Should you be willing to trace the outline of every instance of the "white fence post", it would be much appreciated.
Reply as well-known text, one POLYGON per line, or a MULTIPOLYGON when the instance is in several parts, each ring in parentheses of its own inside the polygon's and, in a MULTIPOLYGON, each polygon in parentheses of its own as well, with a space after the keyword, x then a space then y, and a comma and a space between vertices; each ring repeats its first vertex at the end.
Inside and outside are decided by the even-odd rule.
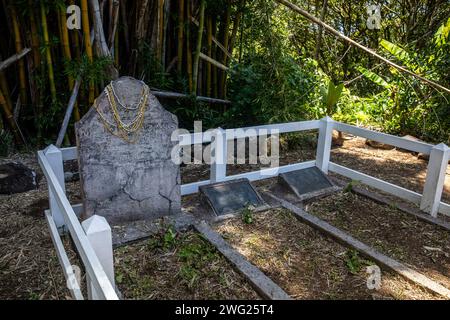
POLYGON ((326 174, 328 174, 328 169, 330 157, 332 138, 332 134, 334 126, 334 121, 330 117, 326 116, 320 120, 319 135, 317 147, 316 158, 316 165, 320 170, 326 174))
MULTIPOLYGON (((65 185, 63 163, 62 151, 53 145, 49 145, 44 151, 44 153, 54 173, 57 178, 58 182, 65 193, 65 185)), ((65 228, 65 222, 63 216, 53 193, 53 192, 49 186, 49 191, 50 211, 56 226, 60 230, 65 228)), ((48 185, 52 182, 48 181, 48 185)))
POLYGON ((444 142, 433 147, 430 154, 430 157, 427 169, 427 175, 420 207, 420 209, 429 213, 434 217, 437 217, 439 207, 443 190, 447 167, 450 155, 450 149, 444 142))
POLYGON ((212 136, 211 160, 210 175, 210 179, 211 183, 219 182, 224 181, 226 176, 227 156, 227 135, 225 130, 221 128, 217 128, 212 136))
MULTIPOLYGON (((104 271, 112 285, 115 289, 114 266, 112 244, 112 235, 110 226, 104 217, 95 215, 82 222, 82 226, 92 247, 100 262, 104 270, 104 271)), ((98 300, 99 296, 88 275, 87 276, 87 280, 88 296, 89 300, 98 300)))

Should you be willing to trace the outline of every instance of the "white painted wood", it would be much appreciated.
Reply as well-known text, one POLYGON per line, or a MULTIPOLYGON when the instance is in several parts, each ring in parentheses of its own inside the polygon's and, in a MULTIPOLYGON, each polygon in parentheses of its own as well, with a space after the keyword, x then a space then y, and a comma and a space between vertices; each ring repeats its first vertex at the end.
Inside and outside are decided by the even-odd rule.
POLYGON ((78 218, 80 218, 84 211, 84 207, 83 204, 76 204, 72 206, 72 208, 75 214, 78 218))
POLYGON ((437 217, 445 181, 450 152, 450 149, 444 142, 433 147, 430 154, 430 158, 428 163, 426 180, 424 188, 423 195, 420 206, 420 209, 431 214, 433 217, 437 217))
POLYGON ((256 126, 240 128, 236 129, 232 129, 233 134, 229 134, 226 139, 230 140, 243 138, 250 137, 259 136, 261 130, 265 134, 269 133, 274 130, 278 130, 278 134, 286 133, 320 129, 319 128, 320 122, 319 120, 314 120, 310 121, 305 121, 285 123, 277 124, 256 126))
POLYGON ((82 295, 81 288, 80 283, 79 283, 74 270, 66 253, 64 246, 62 242, 56 225, 51 214, 50 210, 46 210, 45 215, 54 247, 55 247, 58 259, 61 266, 62 266, 68 289, 75 300, 84 300, 83 293, 82 295))
MULTIPOLYGON (((110 226, 104 217, 95 215, 82 222, 82 226, 90 243, 100 262, 112 286, 115 287, 112 242, 112 235, 110 226)), ((97 291, 89 275, 87 275, 88 295, 90 300, 99 300, 101 296, 97 291)))
MULTIPOLYGON (((305 121, 285 123, 277 124, 256 126, 239 128, 235 129, 228 129, 229 133, 227 136, 227 140, 239 139, 242 138, 258 136, 260 131, 268 130, 269 132, 272 130, 279 130, 279 133, 286 133, 319 129, 320 120, 313 120, 311 121, 305 121)), ((179 140, 180 146, 184 146, 188 145, 193 144, 193 141, 201 141, 201 143, 207 143, 211 142, 213 134, 212 131, 207 131, 202 133, 184 134, 180 135, 179 140)))
POLYGON ((319 131, 319 135, 316 156, 316 165, 320 170, 326 174, 328 173, 328 168, 330 157, 331 148, 332 140, 332 133, 334 128, 335 122, 329 117, 327 116, 320 120, 319 131))
POLYGON ((213 183, 224 181, 226 177, 227 155, 227 132, 221 128, 216 129, 212 140, 211 153, 210 179, 210 181, 213 183))
POLYGON ((101 299, 112 300, 118 300, 118 297, 113 286, 112 285, 93 249, 66 196, 46 157, 43 151, 38 151, 38 159, 43 172, 47 180, 50 189, 51 189, 60 208, 69 231, 87 272, 89 275, 101 299))
MULTIPOLYGON (((269 168, 258 171, 251 172, 228 176, 226 176, 224 181, 228 181, 243 178, 247 178, 251 181, 256 181, 265 179, 275 177, 282 173, 289 172, 302 169, 314 167, 315 165, 315 160, 299 163, 287 165, 276 168, 269 168)), ((197 182, 181 185, 181 195, 185 195, 194 194, 198 192, 200 186, 211 184, 211 180, 206 180, 197 182)))
MULTIPOLYGON (((64 177, 63 160, 62 153, 55 145, 49 145, 44 151, 45 157, 46 157, 51 168, 55 175, 58 182, 61 187, 64 194, 65 194, 65 184, 64 177)), ((60 232, 64 232, 65 226, 65 222, 62 214, 54 195, 53 191, 49 187, 49 194, 50 210, 56 225, 60 232)))
POLYGON ((418 204, 420 203, 422 196, 418 193, 409 190, 387 182, 345 167, 332 162, 329 162, 329 170, 349 178, 356 181, 359 181, 367 185, 377 189, 396 196, 402 199, 418 204))
POLYGON ((78 158, 78 152, 77 147, 69 147, 67 148, 62 148, 60 149, 62 153, 63 159, 63 161, 72 160, 77 160, 78 158))
POLYGON ((450 204, 444 203, 445 202, 440 202, 439 209, 439 213, 444 214, 442 215, 449 216, 450 218, 450 204))
POLYGON ((394 146, 399 148, 408 150, 419 153, 430 154, 433 145, 428 144, 423 142, 415 141, 400 137, 395 136, 358 127, 338 122, 335 122, 335 130, 341 131, 372 140, 382 143, 394 146))
POLYGON ((249 179, 251 181, 256 181, 275 177, 282 173, 284 173, 302 169, 314 167, 315 165, 315 161, 309 161, 300 163, 287 165, 281 167, 273 168, 268 168, 253 172, 239 174, 226 177, 225 181, 236 180, 236 179, 245 178, 249 179))

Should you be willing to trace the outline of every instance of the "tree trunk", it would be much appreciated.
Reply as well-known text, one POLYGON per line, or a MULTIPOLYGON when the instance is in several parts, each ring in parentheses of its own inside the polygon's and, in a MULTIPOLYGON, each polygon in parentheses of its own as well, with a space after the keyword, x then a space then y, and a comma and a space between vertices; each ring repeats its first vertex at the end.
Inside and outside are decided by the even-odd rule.
MULTIPOLYGON (((91 39, 89 21, 88 5, 87 0, 81 0, 82 22, 82 27, 84 38, 84 44, 87 56, 90 62, 93 63, 93 55, 91 43, 91 39)), ((88 103, 91 105, 94 103, 95 95, 95 89, 93 80, 90 80, 89 85, 88 103)))
POLYGON ((189 87, 189 91, 191 94, 193 90, 192 69, 192 56, 190 30, 191 30, 190 26, 191 20, 191 3, 190 1, 186 1, 186 5, 187 7, 186 12, 187 16, 186 33, 186 49, 187 67, 188 83, 189 87))
POLYGON ((47 69, 50 89, 52 101, 56 102, 57 98, 56 93, 56 89, 54 77, 53 65, 50 47, 48 28, 46 13, 45 3, 40 1, 41 19, 42 29, 44 41, 46 61, 47 65, 47 69))
MULTIPOLYGON (((10 9, 13 28, 15 39, 15 45, 16 53, 19 54, 23 49, 22 43, 19 26, 18 17, 15 7, 11 5, 10 9)), ((27 104, 26 78, 24 61, 21 58, 18 62, 19 70, 19 84, 20 96, 22 104, 27 104)))
POLYGON ((179 75, 181 75, 182 71, 183 63, 183 52, 184 46, 183 48, 184 36, 184 9, 185 7, 184 0, 179 0, 178 17, 178 46, 177 50, 178 55, 177 70, 179 75))
POLYGON ((198 33, 197 40, 197 44, 194 58, 193 69, 193 85, 192 94, 197 95, 198 80, 199 68, 200 54, 202 46, 202 35, 203 37, 205 14, 206 0, 201 0, 200 7, 200 13, 198 33))

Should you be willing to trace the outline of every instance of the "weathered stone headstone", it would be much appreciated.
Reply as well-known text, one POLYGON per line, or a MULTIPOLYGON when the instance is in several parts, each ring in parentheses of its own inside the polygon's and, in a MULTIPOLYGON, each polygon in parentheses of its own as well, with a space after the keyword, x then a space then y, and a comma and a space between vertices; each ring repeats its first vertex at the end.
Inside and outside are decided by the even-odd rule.
MULTIPOLYGON (((93 107, 76 125, 76 131, 79 160, 80 177, 83 191, 85 216, 89 217, 95 214, 103 216, 111 223, 134 221, 144 219, 152 219, 167 215, 176 214, 181 210, 180 181, 180 168, 171 159, 171 152, 176 143, 171 141, 172 132, 178 128, 178 121, 176 117, 164 109, 156 98, 150 94, 147 103, 143 125, 137 134, 137 138, 134 143, 130 143, 108 131, 98 112, 100 112, 108 123, 115 124, 108 96, 103 92, 97 99, 96 105, 97 110, 93 107)), ((137 105, 142 95, 143 85, 139 80, 127 77, 123 77, 113 82, 117 96, 123 103, 129 106, 137 105)), ((128 110, 121 110, 120 115, 123 122, 128 123, 136 117, 136 112, 128 110)))

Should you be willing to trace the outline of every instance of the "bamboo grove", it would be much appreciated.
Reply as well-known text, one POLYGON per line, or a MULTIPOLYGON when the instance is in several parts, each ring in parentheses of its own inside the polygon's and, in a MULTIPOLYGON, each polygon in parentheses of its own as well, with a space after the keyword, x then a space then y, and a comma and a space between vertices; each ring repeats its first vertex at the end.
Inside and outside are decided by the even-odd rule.
MULTIPOLYGON (((8 57, 21 54, 25 48, 30 48, 31 52, 0 72, 0 101, 2 112, 0 127, 7 127, 14 135, 15 141, 20 144, 27 142, 44 144, 56 134, 77 78, 82 82, 71 120, 78 121, 92 104, 106 82, 120 75, 129 75, 147 81, 153 88, 168 89, 186 94, 226 99, 227 85, 227 73, 240 25, 243 1, 183 0, 140 0, 134 1, 102 0, 46 0, 42 1, 30 0, 3 1, 0 13, 0 32, 6 37, 0 43, 0 62, 8 57), (77 5, 81 10, 81 26, 71 30, 66 26, 71 13, 66 10, 71 5, 77 5), (174 80, 170 84, 163 81, 169 73, 174 80)), ((70 133, 65 142, 70 143, 70 133)))
POLYGON ((145 81, 167 109, 177 115, 182 128, 192 129, 193 120, 202 120, 204 128, 220 127, 241 127, 260 124, 315 119, 328 115, 338 120, 354 124, 370 126, 397 135, 412 135, 430 142, 450 142, 450 77, 450 2, 446 0, 372 0, 371 4, 379 6, 383 15, 378 30, 367 27, 368 11, 366 2, 341 0, 44 0, 0 0, 0 155, 3 145, 40 146, 62 141, 67 145, 74 145, 73 124, 85 114, 108 82, 120 76, 131 76, 145 81), (70 120, 66 136, 57 133, 66 126, 67 112, 70 120), (73 20, 74 11, 72 5, 79 9, 79 20, 73 20), (76 28, 68 28, 68 22, 79 22, 76 28), (333 29, 323 26, 321 20, 333 29))

